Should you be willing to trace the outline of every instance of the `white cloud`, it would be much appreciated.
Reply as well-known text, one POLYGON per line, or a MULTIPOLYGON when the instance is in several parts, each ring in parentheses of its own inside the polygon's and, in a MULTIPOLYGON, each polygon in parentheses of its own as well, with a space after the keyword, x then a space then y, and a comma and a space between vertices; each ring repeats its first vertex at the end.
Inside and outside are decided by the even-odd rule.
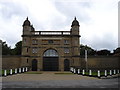
POLYGON ((117 48, 118 40, 118 8, 117 3, 118 5, 118 0, 70 0, 59 0, 61 1, 55 0, 29 0, 1 0, 0 3, 0 37, 13 47, 13 46, 17 41, 21 40, 22 29, 22 25, 24 20, 28 16, 31 22, 37 31, 38 30, 70 30, 72 21, 75 15, 80 23, 80 33, 82 37, 81 38, 81 43, 86 44, 93 47, 93 48, 98 49, 107 48, 111 50, 117 48))

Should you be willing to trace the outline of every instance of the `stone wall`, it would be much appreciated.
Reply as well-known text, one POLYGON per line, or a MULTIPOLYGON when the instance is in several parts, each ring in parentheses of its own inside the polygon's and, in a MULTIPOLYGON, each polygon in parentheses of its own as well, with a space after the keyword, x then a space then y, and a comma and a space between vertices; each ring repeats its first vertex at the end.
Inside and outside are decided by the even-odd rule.
MULTIPOLYGON (((118 69, 120 66, 120 58, 119 57, 109 56, 100 56, 102 57, 98 56, 90 57, 88 55, 87 63, 88 69, 95 69, 93 70, 98 69, 103 69, 101 70, 106 69, 118 69)), ((20 67, 21 60, 21 56, 3 56, 2 59, 2 67, 3 69, 18 68, 20 67)), ((86 68, 86 63, 84 58, 79 59, 81 60, 81 66, 79 67, 86 68)))
POLYGON ((88 57, 87 62, 87 66, 85 60, 84 58, 81 58, 82 62, 82 68, 86 68, 87 67, 88 69, 99 70, 97 69, 101 70, 108 69, 106 70, 113 69, 118 69, 120 66, 120 58, 119 57, 109 56, 98 56, 94 57, 88 57))
POLYGON ((2 56, 2 69, 13 69, 21 67, 20 66, 21 60, 21 56, 2 56))

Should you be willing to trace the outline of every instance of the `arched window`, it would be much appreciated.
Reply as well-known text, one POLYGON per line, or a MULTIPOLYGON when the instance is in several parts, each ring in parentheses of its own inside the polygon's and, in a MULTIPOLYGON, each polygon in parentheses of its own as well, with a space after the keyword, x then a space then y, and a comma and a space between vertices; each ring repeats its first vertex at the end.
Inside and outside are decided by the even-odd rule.
POLYGON ((53 57, 54 55, 54 57, 58 56, 58 55, 57 51, 53 49, 48 49, 50 50, 45 51, 43 56, 47 57, 45 56, 49 57, 53 57))

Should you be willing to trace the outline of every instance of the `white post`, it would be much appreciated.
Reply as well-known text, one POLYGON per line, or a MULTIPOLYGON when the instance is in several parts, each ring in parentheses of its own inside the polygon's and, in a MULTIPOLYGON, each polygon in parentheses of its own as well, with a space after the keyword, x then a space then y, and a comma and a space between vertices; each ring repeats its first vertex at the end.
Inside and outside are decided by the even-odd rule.
POLYGON ((84 76, 85 72, 85 71, 84 68, 82 73, 84 76))
POLYGON ((7 76, 7 70, 4 70, 4 76, 7 76))
POLYGON ((74 69, 74 75, 76 72, 75 67, 74 69))
POLYGON ((15 75, 17 72, 17 67, 15 70, 15 75))
POLYGON ((88 71, 87 59, 87 50, 85 50, 85 55, 86 67, 86 71, 88 71))
POLYGON ((119 71, 118 69, 118 73, 119 75, 119 71))
POLYGON ((114 70, 114 74, 116 74, 116 70, 114 70))
POLYGON ((12 75, 12 69, 10 69, 10 75, 12 75))
POLYGON ((100 77, 100 70, 98 70, 98 77, 100 77))
POLYGON ((91 76, 92 75, 92 71, 90 69, 89 71, 89 75, 91 76))
POLYGON ((19 73, 21 73, 21 68, 19 68, 19 73))
POLYGON ((74 72, 74 68, 72 66, 72 72, 74 72))
POLYGON ((80 69, 78 69, 78 74, 80 74, 80 69))
POLYGON ((28 69, 26 66, 26 71, 27 73, 28 69))
POLYGON ((23 68, 23 73, 24 71, 24 66, 23 68))
POLYGON ((105 70, 105 76, 107 76, 107 70, 105 70))
POLYGON ((110 77, 112 75, 112 71, 110 69, 110 77))

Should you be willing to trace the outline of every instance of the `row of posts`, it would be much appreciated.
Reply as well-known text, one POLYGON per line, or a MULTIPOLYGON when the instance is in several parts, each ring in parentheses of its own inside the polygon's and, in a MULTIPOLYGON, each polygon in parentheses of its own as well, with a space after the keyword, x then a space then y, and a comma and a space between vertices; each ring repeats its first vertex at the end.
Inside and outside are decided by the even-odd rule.
MULTIPOLYGON (((82 75, 85 75, 85 70, 83 68, 82 72, 80 69, 77 69, 72 67, 71 66, 70 71, 75 74, 79 74, 82 73, 82 75), (80 73, 80 71, 81 71, 81 72, 80 73)), ((119 74, 120 72, 119 70, 109 70, 109 75, 112 76, 112 75, 119 74), (112 73, 112 71, 113 71, 113 72, 112 73)), ((100 79, 101 75, 101 71, 99 70, 97 70, 97 77, 99 77, 100 79)), ((108 70, 104 70, 104 76, 107 77, 108 76, 107 71, 108 73, 108 70)), ((92 76, 92 70, 89 70, 89 76, 92 76)))
MULTIPOLYGON (((23 73, 28 71, 28 67, 24 67, 22 68, 17 68, 19 69, 16 68, 14 73, 13 74, 13 69, 10 69, 10 73, 9 74, 11 75, 19 73, 23 73)), ((4 76, 7 76, 7 70, 4 70, 4 76)))

